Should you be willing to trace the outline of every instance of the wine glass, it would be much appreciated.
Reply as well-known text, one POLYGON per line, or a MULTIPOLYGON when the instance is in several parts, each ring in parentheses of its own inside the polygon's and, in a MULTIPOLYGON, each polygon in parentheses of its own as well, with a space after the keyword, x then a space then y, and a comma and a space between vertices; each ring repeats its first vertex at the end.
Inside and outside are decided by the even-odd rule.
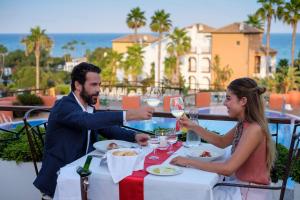
POLYGON ((176 135, 176 131, 172 130, 171 132, 170 130, 167 134, 167 141, 170 145, 170 150, 166 153, 170 154, 174 153, 173 147, 173 143, 174 144, 177 142, 178 138, 177 133, 176 135))
POLYGON ((176 124, 174 129, 175 131, 179 131, 180 129, 178 122, 178 120, 182 115, 183 117, 184 111, 184 103, 182 98, 180 97, 174 97, 170 98, 170 110, 173 116, 176 117, 176 121, 175 125, 176 124))
POLYGON ((156 154, 156 149, 158 148, 160 141, 159 142, 159 137, 155 134, 156 135, 151 135, 149 141, 148 139, 148 144, 149 144, 152 149, 153 147, 153 155, 149 157, 149 159, 154 160, 158 160, 159 158, 156 154))
POLYGON ((184 113, 184 103, 182 98, 180 97, 173 97, 171 98, 170 99, 170 110, 173 116, 177 118, 175 119, 179 119, 184 113))
MULTIPOLYGON (((159 103, 160 105, 161 99, 160 101, 161 97, 161 92, 159 87, 151 87, 149 92, 150 93, 146 94, 146 98, 144 99, 149 106, 154 107, 152 108, 158 107, 159 103)), ((156 124, 156 122, 152 120, 152 124, 156 124)))
POLYGON ((151 87, 148 95, 147 93, 146 96, 145 100, 148 105, 152 107, 157 107, 160 103, 161 92, 159 88, 157 87, 151 87))

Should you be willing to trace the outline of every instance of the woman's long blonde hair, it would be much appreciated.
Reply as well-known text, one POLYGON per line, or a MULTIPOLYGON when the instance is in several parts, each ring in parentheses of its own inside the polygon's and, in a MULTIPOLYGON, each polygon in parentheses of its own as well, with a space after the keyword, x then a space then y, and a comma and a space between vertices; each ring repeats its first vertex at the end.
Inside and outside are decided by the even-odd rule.
POLYGON ((228 89, 236 95, 240 100, 243 96, 247 98, 247 102, 245 106, 245 120, 249 122, 254 122, 258 123, 264 133, 266 137, 267 151, 267 166, 269 171, 273 165, 276 156, 275 145, 273 141, 269 132, 268 124, 267 120, 265 116, 265 112, 263 100, 262 95, 267 89, 263 87, 259 87, 253 79, 249 78, 240 78, 236 79, 229 84, 228 89))

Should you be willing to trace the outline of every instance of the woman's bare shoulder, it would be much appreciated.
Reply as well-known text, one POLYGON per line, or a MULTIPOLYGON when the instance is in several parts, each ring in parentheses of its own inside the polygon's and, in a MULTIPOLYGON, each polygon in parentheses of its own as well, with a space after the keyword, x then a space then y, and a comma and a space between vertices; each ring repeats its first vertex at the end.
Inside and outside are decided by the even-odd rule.
POLYGON ((257 135, 261 135, 261 136, 263 135, 263 131, 260 125, 256 122, 251 122, 253 123, 248 123, 248 125, 246 129, 245 128, 245 133, 253 133, 251 134, 256 133, 257 135))

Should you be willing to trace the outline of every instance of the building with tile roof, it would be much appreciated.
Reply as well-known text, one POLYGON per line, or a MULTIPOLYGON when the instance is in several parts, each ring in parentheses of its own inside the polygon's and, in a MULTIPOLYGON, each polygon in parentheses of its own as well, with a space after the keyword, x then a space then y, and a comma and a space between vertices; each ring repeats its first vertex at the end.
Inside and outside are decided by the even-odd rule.
POLYGON ((143 44, 141 45, 146 46, 155 42, 159 39, 158 38, 150 34, 136 34, 138 35, 133 34, 129 34, 115 39, 112 42, 112 49, 117 52, 120 53, 126 53, 129 46, 131 46, 136 43, 143 44))

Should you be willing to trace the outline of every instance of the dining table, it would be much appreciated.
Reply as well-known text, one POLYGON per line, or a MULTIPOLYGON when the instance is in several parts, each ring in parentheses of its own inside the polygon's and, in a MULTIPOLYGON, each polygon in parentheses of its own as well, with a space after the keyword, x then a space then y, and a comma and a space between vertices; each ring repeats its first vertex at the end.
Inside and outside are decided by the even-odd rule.
MULTIPOLYGON (((160 164, 161 165, 170 165, 171 159, 177 156, 186 156, 189 149, 182 144, 182 142, 178 142, 171 147, 176 151, 172 154, 168 154, 168 149, 164 150, 157 150, 156 153, 160 158, 157 160, 152 160, 148 158, 153 154, 153 150, 150 146, 142 147, 140 150, 145 154, 144 169, 138 171, 134 171, 133 174, 125 178, 118 183, 114 183, 106 162, 101 156, 104 153, 95 150, 88 154, 89 155, 93 155, 89 170, 93 173, 89 176, 88 199, 95 200, 182 200, 214 200, 213 186, 222 178, 218 174, 187 167, 179 167, 181 172, 179 174, 167 176, 154 175, 147 172, 146 168, 152 165, 160 164)), ((80 177, 76 172, 77 166, 83 166, 87 156, 85 155, 79 159, 61 168, 58 176, 56 189, 54 199, 59 200, 81 200, 80 181, 80 177)), ((210 162, 220 162, 225 156, 225 154, 218 159, 210 162)), ((201 143, 202 148, 212 144, 201 143)))

